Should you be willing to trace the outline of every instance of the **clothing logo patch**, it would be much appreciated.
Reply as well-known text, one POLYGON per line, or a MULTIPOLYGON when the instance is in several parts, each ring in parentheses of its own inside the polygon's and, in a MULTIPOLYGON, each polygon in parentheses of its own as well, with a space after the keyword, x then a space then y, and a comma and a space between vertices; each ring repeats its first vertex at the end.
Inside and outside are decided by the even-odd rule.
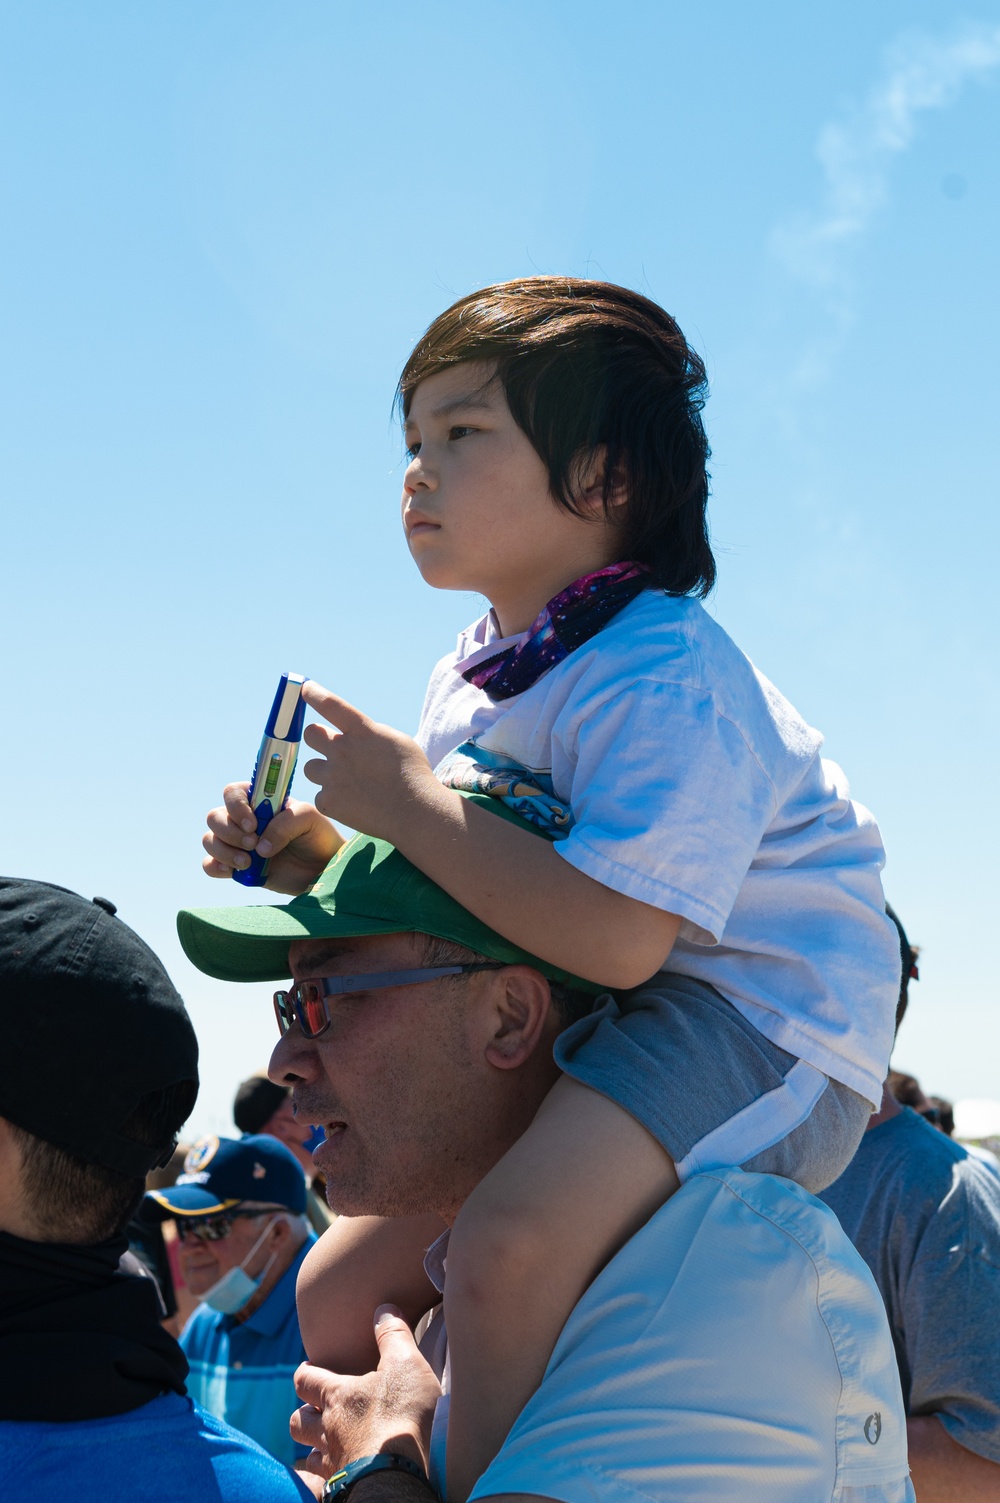
POLYGON ((258 1180, 266 1177, 266 1168, 259 1161, 255 1161, 252 1171, 253 1178, 258 1180))
POLYGON ((882 1432, 882 1424, 880 1412, 877 1411, 867 1417, 864 1426, 864 1434, 867 1441, 873 1446, 877 1444, 882 1432))
POLYGON ((506 806, 556 840, 567 837, 574 822, 570 807, 555 795, 551 773, 536 769, 529 769, 504 754, 481 746, 474 740, 469 740, 447 755, 435 769, 436 776, 444 785, 460 791, 487 795, 503 802, 506 806))
POLYGON ((194 1174, 206 1168, 219 1149, 219 1138, 215 1135, 210 1135, 197 1140, 188 1152, 184 1162, 184 1168, 187 1173, 194 1174))

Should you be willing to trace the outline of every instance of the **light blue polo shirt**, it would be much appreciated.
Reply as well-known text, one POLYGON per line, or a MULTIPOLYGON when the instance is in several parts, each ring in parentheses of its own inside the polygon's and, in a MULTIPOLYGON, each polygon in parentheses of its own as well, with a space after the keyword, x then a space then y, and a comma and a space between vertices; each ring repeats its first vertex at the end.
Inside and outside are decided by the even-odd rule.
MULTIPOLYGON (((470 1503, 499 1496, 531 1495, 566 1503, 915 1503, 908 1475, 905 1415, 886 1313, 871 1275, 829 1209, 797 1185, 779 1177, 721 1169, 692 1176, 604 1267, 571 1312, 541 1382, 470 1495, 470 1503)), ((432 1483, 444 1476, 448 1394, 438 1402, 431 1447, 432 1483)), ((428 1358, 449 1387, 439 1329, 428 1331, 428 1358)), ((427 1273, 442 1288, 443 1239, 428 1253, 427 1273)))
POLYGON ((200 1305, 186 1325, 179 1341, 191 1365, 186 1387, 190 1396, 207 1411, 254 1439, 277 1459, 290 1466, 309 1451, 293 1442, 288 1429, 289 1417, 300 1402, 293 1387, 293 1374, 305 1356, 297 1319, 295 1289, 298 1270, 316 1237, 311 1235, 262 1305, 244 1323, 200 1305))

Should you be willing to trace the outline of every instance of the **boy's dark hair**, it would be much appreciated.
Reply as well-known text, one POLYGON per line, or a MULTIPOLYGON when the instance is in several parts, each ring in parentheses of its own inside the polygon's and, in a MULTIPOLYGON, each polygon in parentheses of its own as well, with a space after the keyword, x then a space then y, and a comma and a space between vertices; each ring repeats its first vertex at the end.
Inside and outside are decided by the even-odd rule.
POLYGON ((908 988, 910 980, 919 980, 918 960, 919 948, 910 944, 905 930, 898 916, 892 906, 886 901, 885 910, 897 931, 900 948, 901 976, 900 989, 897 1001, 895 1019, 896 1034, 908 1008, 908 988))
MULTIPOLYGON (((25 1206, 39 1236, 33 1239, 83 1245, 95 1245, 121 1233, 137 1210, 145 1191, 145 1179, 128 1176, 110 1168, 89 1162, 10 1122, 8 1126, 22 1156, 22 1189, 25 1206)), ((198 1089, 197 1081, 185 1080, 147 1094, 122 1125, 123 1133, 150 1148, 171 1143, 194 1107, 198 1089)))
POLYGON ((493 365, 514 418, 548 468, 551 494, 568 511, 582 516, 573 490, 581 465, 601 445, 607 450, 603 497, 606 515, 616 489, 625 493, 622 556, 649 565, 652 583, 672 594, 708 595, 717 575, 706 526, 709 448, 700 414, 707 391, 706 368, 671 317, 655 303, 633 291, 601 281, 539 276, 493 285, 462 298, 434 320, 407 360, 397 388, 397 400, 405 419, 416 387, 427 377, 464 362, 481 361, 493 365))

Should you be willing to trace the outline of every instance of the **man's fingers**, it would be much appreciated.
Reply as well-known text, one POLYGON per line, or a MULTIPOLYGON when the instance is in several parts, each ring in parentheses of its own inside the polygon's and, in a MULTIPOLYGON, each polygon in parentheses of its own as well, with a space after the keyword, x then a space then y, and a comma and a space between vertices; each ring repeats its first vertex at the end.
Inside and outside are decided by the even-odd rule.
POLYGON ((338 1382, 337 1375, 326 1369, 304 1361, 296 1369, 293 1380, 296 1393, 305 1405, 312 1405, 314 1409, 321 1412, 338 1382))
POLYGON ((384 1360, 399 1360, 419 1353, 412 1333, 398 1308, 392 1305, 384 1305, 376 1308, 374 1320, 374 1331, 380 1354, 380 1366, 384 1360))
POLYGON ((289 1431, 294 1441, 300 1444, 310 1446, 315 1450, 323 1447, 322 1417, 319 1411, 307 1403, 292 1412, 289 1422, 289 1431))
POLYGON ((310 680, 303 685, 302 696, 309 706, 340 731, 348 731, 362 728, 367 722, 367 717, 353 706, 314 681, 310 680))

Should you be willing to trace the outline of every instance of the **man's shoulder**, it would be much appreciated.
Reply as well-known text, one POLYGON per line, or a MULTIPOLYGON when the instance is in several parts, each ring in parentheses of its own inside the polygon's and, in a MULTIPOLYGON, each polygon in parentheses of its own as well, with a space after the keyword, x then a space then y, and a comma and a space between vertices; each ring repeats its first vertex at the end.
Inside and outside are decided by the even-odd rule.
POLYGON ((799 1187, 776 1177, 721 1171, 695 1175, 609 1262, 571 1313, 540 1386, 472 1497, 532 1492, 575 1503, 589 1495, 587 1477, 604 1476, 609 1494, 672 1500, 704 1495, 726 1500, 758 1491, 779 1503, 833 1493, 838 1486, 885 1485, 884 1497, 905 1497, 906 1453, 902 1398, 884 1309, 869 1272, 827 1207, 799 1187), (795 1433, 803 1470, 796 1480, 787 1475, 788 1434, 795 1433))
POLYGON ((66 1495, 82 1503, 131 1503, 137 1495, 149 1503, 171 1503, 180 1496, 188 1503, 290 1503, 312 1496, 302 1482, 248 1437, 206 1413, 189 1399, 170 1393, 124 1414, 92 1421, 0 1423, 0 1437, 5 1459, 5 1499, 12 1503, 37 1503, 38 1497, 66 1495))
POLYGON ((912 1228, 940 1214, 954 1212, 968 1204, 992 1220, 1000 1216, 1000 1183, 990 1170, 962 1147, 925 1121, 911 1109, 905 1106, 900 1113, 866 1133, 853 1160, 838 1179, 821 1194, 849 1229, 869 1212, 883 1207, 887 1214, 903 1213, 912 1228))

